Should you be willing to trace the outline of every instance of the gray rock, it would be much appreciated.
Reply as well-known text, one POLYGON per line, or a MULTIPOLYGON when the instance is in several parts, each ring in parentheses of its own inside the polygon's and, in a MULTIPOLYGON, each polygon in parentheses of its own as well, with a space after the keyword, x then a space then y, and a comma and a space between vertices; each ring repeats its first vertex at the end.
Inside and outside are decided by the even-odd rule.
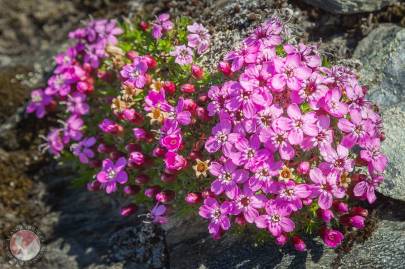
POLYGON ((281 248, 273 242, 269 240, 261 244, 255 243, 252 237, 252 232, 246 231, 241 234, 229 233, 225 234, 221 240, 214 240, 207 234, 207 224, 200 220, 190 220, 176 225, 168 231, 166 240, 169 248, 170 258, 170 266, 175 269, 198 268, 220 269, 237 268, 241 269, 247 268, 330 268, 337 256, 333 249, 325 248, 319 239, 305 239, 308 248, 308 252, 302 253, 296 251, 289 247, 281 248))
POLYGON ((344 255, 341 259, 341 268, 371 269, 374 268, 404 268, 405 250, 405 223, 385 220, 378 224, 378 228, 374 232, 369 239, 362 244, 356 244, 348 254, 344 255))
POLYGON ((309 4, 335 14, 352 14, 366 12, 371 12, 382 9, 382 8, 398 1, 395 0, 304 0, 305 3, 309 4))
POLYGON ((385 195, 395 199, 399 199, 405 201, 405 151, 404 153, 405 145, 405 101, 388 109, 383 112, 384 130, 385 130, 386 138, 382 145, 383 152, 388 155, 389 162, 384 183, 379 187, 378 191, 385 195))
POLYGON ((353 57, 358 59, 362 62, 363 66, 360 72, 360 77, 363 83, 369 86, 369 98, 383 108, 387 107, 405 100, 405 29, 392 24, 382 24, 371 32, 367 37, 360 41, 354 53, 353 57))

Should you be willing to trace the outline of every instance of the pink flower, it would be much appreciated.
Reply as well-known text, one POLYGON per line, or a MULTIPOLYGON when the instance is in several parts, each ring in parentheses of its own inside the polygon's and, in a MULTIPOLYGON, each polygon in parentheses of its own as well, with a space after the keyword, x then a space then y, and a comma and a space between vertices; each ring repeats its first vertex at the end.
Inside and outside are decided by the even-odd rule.
POLYGON ((253 174, 250 178, 248 183, 250 188, 254 191, 257 191, 261 189, 266 193, 271 192, 275 192, 275 188, 276 184, 271 177, 278 176, 279 170, 282 166, 282 162, 275 162, 271 160, 267 160, 259 163, 255 165, 252 169, 253 174))
POLYGON ((329 90, 324 99, 324 103, 323 108, 329 113, 335 117, 340 118, 344 116, 348 111, 348 105, 340 101, 341 97, 341 92, 337 89, 332 89, 334 90, 329 90))
POLYGON ((298 104, 302 103, 307 102, 313 110, 319 110, 320 105, 319 102, 326 94, 328 92, 328 88, 325 84, 325 79, 319 72, 313 72, 308 79, 304 80, 301 87, 298 91, 294 91, 291 93, 292 101, 298 104))
POLYGON ((369 135, 373 136, 374 132, 372 123, 368 120, 363 120, 360 111, 356 110, 350 110, 350 121, 344 118, 339 119, 338 125, 339 129, 346 133, 347 133, 344 137, 341 142, 342 145, 348 148, 352 148, 358 142, 362 143, 363 140, 369 135))
POLYGON ((179 45, 181 46, 176 46, 174 51, 170 52, 170 55, 176 57, 175 62, 180 65, 182 65, 191 64, 193 61, 193 54, 192 50, 188 47, 184 45, 179 45))
POLYGON ((258 46, 243 46, 240 50, 236 51, 232 51, 228 53, 225 57, 225 60, 231 62, 231 72, 235 72, 239 70, 246 64, 251 64, 256 62, 257 54, 259 49, 258 46))
POLYGON ((280 19, 271 19, 266 21, 260 26, 256 28, 253 32, 244 42, 249 46, 275 46, 281 43, 282 41, 280 34, 282 30, 282 25, 280 19))
POLYGON ((317 118, 315 113, 311 112, 307 113, 303 115, 299 107, 295 104, 291 104, 287 109, 287 113, 291 120, 286 125, 284 122, 284 126, 280 126, 280 128, 286 130, 290 130, 288 137, 289 142, 293 145, 301 144, 304 138, 304 134, 314 137, 318 135, 317 118))
POLYGON ((182 156, 174 152, 167 152, 165 155, 164 161, 167 169, 177 171, 179 171, 183 169, 187 166, 187 160, 182 156))
POLYGON ((125 184, 128 180, 128 176, 125 169, 127 163, 126 158, 120 157, 115 164, 109 159, 104 159, 102 165, 102 170, 97 175, 97 180, 101 183, 103 187, 105 187, 108 194, 117 191, 117 183, 121 184, 125 184))
POLYGON ((217 162, 212 162, 209 168, 210 173, 216 178, 211 185, 211 191, 218 195, 225 191, 226 195, 231 199, 232 199, 236 196, 238 188, 237 187, 237 183, 241 183, 245 182, 248 178, 248 172, 242 169, 237 169, 237 167, 233 164, 232 160, 227 160, 223 166, 217 162))
POLYGON ((245 186, 241 192, 238 188, 237 194, 234 199, 235 206, 232 214, 238 215, 242 213, 245 219, 248 223, 254 223, 255 219, 260 215, 257 209, 263 208, 267 199, 264 195, 255 195, 251 189, 247 185, 243 185, 245 186))
POLYGON ((170 15, 166 13, 163 13, 158 16, 153 24, 152 32, 152 36, 156 39, 160 39, 163 35, 165 32, 169 31, 173 28, 173 24, 170 20, 170 15))
POLYGON ((234 143, 239 139, 240 135, 236 133, 231 133, 232 125, 229 119, 226 119, 222 118, 222 119, 218 124, 213 127, 212 132, 212 136, 208 138, 205 144, 205 148, 209 153, 213 153, 218 151, 221 147, 226 152, 230 152, 231 149, 234 143))
POLYGON ((354 164, 353 160, 349 158, 349 149, 341 145, 337 145, 337 150, 334 150, 331 145, 327 145, 322 147, 321 146, 320 152, 330 169, 334 169, 340 172, 349 172, 353 171, 354 164))
POLYGON ((150 215, 151 213, 151 216, 153 223, 162 224, 166 224, 168 221, 168 217, 166 216, 167 212, 167 209, 165 205, 162 205, 158 203, 152 208, 150 215))
POLYGON ((377 187, 381 184, 384 179, 383 176, 373 174, 371 170, 368 172, 372 175, 364 176, 363 179, 365 179, 361 181, 356 184, 353 190, 353 194, 358 197, 365 198, 367 199, 370 204, 375 202, 376 198, 375 191, 377 187))
POLYGON ((31 100, 28 105, 27 108, 27 113, 31 113, 35 112, 37 118, 43 118, 46 114, 46 107, 52 100, 52 98, 44 93, 43 90, 39 89, 37 90, 33 90, 31 93, 31 100))
POLYGON ((235 142, 235 147, 238 151, 231 152, 229 156, 236 165, 240 166, 244 166, 245 169, 249 169, 256 165, 259 162, 267 159, 270 154, 267 149, 260 149, 261 145, 258 135, 252 135, 248 141, 245 137, 240 138, 236 144, 235 142))
POLYGON ((281 130, 278 128, 272 129, 274 128, 266 128, 268 129, 263 129, 260 133, 260 138, 261 142, 265 143, 268 148, 273 152, 279 152, 280 156, 283 160, 290 160, 294 158, 295 152, 294 148, 291 145, 288 140, 288 132, 286 131, 281 130))
POLYGON ((189 47, 197 49, 197 53, 199 54, 203 54, 208 49, 209 43, 210 35, 208 31, 202 24, 194 23, 191 25, 187 26, 187 30, 191 33, 187 35, 188 45, 189 47))
POLYGON ((296 91, 300 89, 302 81, 310 77, 311 73, 311 69, 302 65, 300 58, 298 54, 289 55, 285 58, 275 57, 273 61, 276 74, 273 77, 271 81, 271 85, 275 91, 279 92, 284 90, 286 85, 290 90, 296 91))
POLYGON ((85 115, 89 113, 90 108, 86 101, 87 96, 86 95, 79 92, 74 92, 72 95, 68 96, 67 107, 67 111, 71 113, 81 115, 85 115))
POLYGON ((228 216, 232 210, 232 206, 229 202, 225 202, 221 204, 218 203, 218 201, 211 197, 209 197, 204 200, 204 204, 200 207, 199 212, 200 216, 206 219, 210 219, 210 223, 208 227, 210 234, 215 235, 219 235, 221 230, 228 230, 231 226, 229 217, 228 216))
POLYGON ((343 234, 339 231, 330 229, 324 229, 321 234, 324 244, 329 247, 335 248, 341 244, 344 238, 343 234))
POLYGON ((79 157, 80 162, 85 164, 89 162, 89 158, 90 159, 94 157, 94 152, 90 149, 96 142, 96 141, 95 137, 90 137, 85 139, 84 139, 78 143, 72 145, 71 147, 72 151, 75 156, 79 157))
POLYGON ((284 207, 277 207, 269 201, 265 207, 266 213, 267 214, 258 216, 255 220, 256 226, 259 228, 267 228, 270 233, 275 237, 280 236, 284 232, 288 233, 293 231, 295 227, 294 223, 289 217, 290 213, 288 209, 284 207))
POLYGON ((133 60, 133 64, 126 64, 120 72, 121 76, 125 79, 125 83, 129 83, 135 87, 140 89, 144 87, 147 81, 146 75, 145 75, 148 69, 148 65, 146 61, 146 60, 141 57, 137 57, 133 60))
POLYGON ((310 178, 316 185, 312 185, 313 197, 319 197, 318 201, 319 207, 325 210, 328 209, 332 206, 333 201, 333 197, 339 198, 343 198, 345 195, 345 190, 337 185, 338 174, 335 172, 330 172, 326 177, 323 173, 321 169, 317 168, 310 169, 310 178))
POLYGON ((377 171, 375 172, 381 173, 383 172, 386 166, 388 161, 387 157, 383 154, 381 152, 380 139, 376 138, 366 138, 363 143, 363 145, 364 149, 360 151, 360 155, 362 159, 367 161, 372 171, 377 171))
POLYGON ((278 185, 278 195, 275 200, 275 204, 281 207, 289 207, 292 211, 296 211, 302 208, 302 199, 308 198, 311 194, 310 188, 305 184, 299 184, 297 185, 291 180, 285 183, 281 181, 278 185))

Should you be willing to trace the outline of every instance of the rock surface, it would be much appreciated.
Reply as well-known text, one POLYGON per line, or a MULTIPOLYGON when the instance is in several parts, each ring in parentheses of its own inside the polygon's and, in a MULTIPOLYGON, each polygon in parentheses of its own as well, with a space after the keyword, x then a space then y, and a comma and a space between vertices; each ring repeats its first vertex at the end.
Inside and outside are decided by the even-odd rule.
POLYGON ((380 9, 391 4, 399 2, 395 0, 303 0, 307 3, 324 10, 336 14, 350 14, 366 12, 372 12, 380 9))
POLYGON ((382 145, 383 152, 388 156, 389 161, 384 182, 378 189, 381 193, 392 198, 405 201, 405 151, 404 153, 405 145, 405 101, 395 106, 389 108, 383 112, 384 132, 385 130, 386 139, 382 145))
POLYGON ((375 102, 380 106, 384 108, 395 104, 405 100, 405 29, 393 24, 382 24, 371 32, 367 37, 360 41, 355 51, 353 56, 361 61, 363 65, 360 74, 361 79, 364 84, 369 85, 369 98, 375 102))
POLYGON ((374 232, 371 237, 362 244, 358 244, 353 247, 350 252, 341 258, 340 263, 341 268, 365 269, 380 268, 404 268, 405 250, 405 223, 403 222, 384 220, 378 224, 378 228, 374 232))

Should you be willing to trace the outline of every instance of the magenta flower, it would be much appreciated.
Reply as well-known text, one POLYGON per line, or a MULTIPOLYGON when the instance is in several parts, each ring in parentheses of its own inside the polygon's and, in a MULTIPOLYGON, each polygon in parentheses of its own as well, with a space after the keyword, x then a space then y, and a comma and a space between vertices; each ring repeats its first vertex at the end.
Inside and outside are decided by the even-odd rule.
POLYGON ((71 148, 74 155, 78 157, 81 163, 86 164, 88 163, 90 159, 94 157, 94 153, 91 149, 91 148, 96 142, 96 138, 94 137, 90 137, 84 139, 78 143, 72 144, 71 148))
POLYGON ((299 184, 297 185, 291 180, 287 182, 280 182, 278 185, 278 195, 275 201, 275 205, 282 207, 289 207, 292 211, 296 211, 302 208, 302 199, 308 198, 312 193, 309 187, 305 184, 299 184))
POLYGON ((271 127, 276 120, 283 114, 283 109, 281 108, 277 105, 274 104, 268 107, 267 107, 260 111, 255 115, 254 119, 259 130, 257 131, 271 127))
POLYGON ((133 60, 133 64, 126 64, 120 72, 121 76, 125 79, 125 83, 129 83, 135 87, 140 89, 144 87, 147 81, 146 73, 148 69, 148 66, 146 60, 141 57, 137 57, 133 60))
POLYGON ((235 72, 239 70, 246 64, 252 64, 256 62, 257 55, 259 48, 258 46, 248 46, 244 45, 240 50, 236 51, 232 51, 228 53, 225 57, 225 60, 231 62, 231 72, 235 72))
POLYGON ((340 172, 345 172, 343 171, 349 172, 353 171, 354 165, 354 160, 352 160, 349 156, 349 149, 341 145, 338 145, 336 150, 330 145, 326 145, 320 148, 320 152, 330 169, 334 169, 340 172))
POLYGON ((302 65, 300 58, 298 54, 289 55, 285 58, 276 57, 273 59, 275 72, 276 72, 271 81, 271 84, 274 90, 279 92, 284 90, 286 85, 290 90, 296 91, 300 89, 303 80, 309 78, 312 72, 310 68, 302 65))
POLYGON ((210 223, 208 227, 210 234, 214 235, 218 235, 223 230, 228 230, 231 226, 229 217, 228 216, 232 210, 232 206, 229 202, 225 202, 221 204, 218 203, 218 201, 211 197, 209 197, 204 200, 204 204, 200 207, 199 212, 200 216, 206 219, 210 219, 210 223))
POLYGON ((319 72, 313 72, 308 79, 304 80, 302 84, 300 90, 291 92, 291 98, 294 103, 300 104, 306 102, 308 103, 310 107, 314 110, 319 110, 320 106, 319 101, 325 96, 328 91, 328 87, 325 84, 325 79, 319 72))
POLYGON ((185 109, 184 99, 181 96, 178 100, 177 106, 175 108, 169 105, 167 105, 163 106, 162 110, 169 113, 167 118, 170 119, 177 121, 179 124, 184 125, 189 125, 191 122, 191 113, 185 109))
POLYGON ((238 188, 237 194, 234 199, 234 203, 235 205, 232 214, 238 215, 242 213, 245 219, 248 223, 254 223, 255 219, 260 215, 257 209, 263 208, 267 199, 264 195, 255 195, 251 189, 245 185, 241 192, 238 188))
POLYGON ((362 159, 367 161, 368 163, 369 161, 369 167, 373 169, 370 170, 380 173, 382 173, 383 172, 386 166, 388 161, 387 157, 383 154, 381 152, 380 140, 377 138, 366 138, 363 143, 363 145, 364 149, 360 151, 360 155, 362 159))
POLYGON ((73 114, 84 115, 88 114, 90 109, 90 108, 86 101, 86 95, 79 92, 74 92, 72 95, 68 96, 67 107, 67 111, 73 114))
POLYGON ((373 135, 374 131, 372 123, 368 120, 363 120, 360 111, 356 110, 350 110, 350 121, 344 118, 339 119, 338 125, 339 129, 346 133, 347 133, 344 137, 341 142, 342 145, 348 148, 352 148, 357 142, 361 143, 365 139, 367 135, 373 135))
POLYGON ((270 154, 267 149, 260 149, 261 145, 258 135, 252 135, 248 140, 243 137, 238 140, 238 143, 235 143, 235 147, 237 150, 230 153, 229 157, 236 165, 240 166, 244 166, 245 169, 249 169, 255 166, 259 162, 267 159, 270 154))
POLYGON ((187 26, 187 30, 191 33, 187 35, 188 45, 189 47, 194 48, 196 49, 198 54, 202 54, 208 49, 209 43, 210 35, 208 31, 202 24, 194 23, 191 25, 187 26))
POLYGON ((263 129, 260 133, 260 138, 261 142, 265 143, 265 146, 269 148, 272 152, 279 152, 280 156, 283 160, 290 160, 294 157, 295 153, 294 149, 288 141, 288 132, 282 130, 278 128, 272 129, 274 128, 266 128, 268 129, 263 129))
POLYGON ((167 169, 175 171, 179 171, 183 169, 187 166, 187 160, 182 156, 174 152, 168 151, 170 152, 167 152, 164 158, 164 161, 167 169))
POLYGON ((258 216, 255 220, 256 226, 259 228, 266 228, 274 237, 278 237, 284 232, 288 233, 293 231, 295 227, 294 222, 289 218, 290 212, 288 208, 284 207, 278 207, 274 205, 270 200, 265 207, 266 213, 267 214, 258 216))
POLYGON ((64 130, 64 134, 63 139, 64 139, 64 143, 68 143, 71 140, 77 141, 81 140, 83 135, 82 130, 84 123, 84 121, 77 115, 71 115, 66 122, 64 130))
POLYGON ((237 169, 237 167, 233 164, 232 160, 227 160, 223 166, 217 162, 212 162, 209 168, 210 173, 216 178, 211 185, 211 191, 218 195, 224 192, 231 200, 236 196, 238 188, 236 183, 244 183, 248 178, 248 171, 241 169, 237 169))
POLYGON ((311 112, 303 115, 299 107, 295 104, 290 104, 287 109, 287 113, 292 121, 289 122, 289 126, 280 126, 280 128, 286 130, 290 130, 288 137, 289 142, 293 145, 301 144, 304 138, 304 134, 314 137, 318 135, 317 118, 315 113, 311 112))
POLYGON ((108 194, 117 191, 117 183, 121 184, 125 184, 128 180, 128 176, 125 170, 127 163, 126 159, 124 157, 120 157, 115 164, 109 159, 103 160, 102 165, 102 169, 97 175, 97 180, 101 183, 103 187, 105 187, 108 194))
POLYGON ((257 164, 251 169, 253 173, 248 182, 250 188, 254 191, 262 190, 266 193, 275 193, 277 188, 276 182, 272 180, 272 176, 278 176, 280 168, 282 167, 282 163, 268 160, 267 161, 263 161, 257 164))
POLYGON ((182 136, 180 132, 180 130, 176 131, 178 132, 174 132, 170 134, 168 134, 161 139, 161 143, 159 143, 169 151, 177 151, 180 147, 182 143, 182 136))
POLYGON ((311 186, 312 190, 312 195, 315 197, 319 197, 318 201, 319 207, 325 210, 328 209, 332 206, 333 197, 339 198, 343 198, 345 195, 345 189, 337 186, 338 174, 335 172, 330 172, 326 177, 323 173, 321 169, 317 168, 310 169, 310 179, 316 184, 311 186))
POLYGON ((250 46, 275 46, 279 45, 282 41, 280 34, 282 30, 282 25, 280 19, 271 19, 264 22, 261 26, 257 27, 249 37, 245 39, 244 43, 250 46))
POLYGON ((158 203, 152 208, 150 215, 151 214, 152 219, 153 223, 162 224, 166 224, 168 221, 168 217, 166 216, 167 212, 167 210, 166 206, 158 203))
POLYGON ((52 98, 44 93, 44 91, 40 89, 36 90, 31 91, 31 98, 30 102, 29 102, 26 110, 29 114, 35 112, 37 118, 43 118, 46 114, 46 107, 52 100, 52 98))
POLYGON ((257 111, 256 107, 264 107, 271 102, 272 98, 270 94, 265 95, 264 91, 255 90, 252 88, 246 88, 239 86, 238 88, 236 84, 232 88, 232 92, 230 92, 230 98, 226 104, 226 108, 232 111, 236 111, 241 110, 246 115, 254 115, 257 111))
POLYGON ((170 52, 170 55, 174 57, 176 57, 175 62, 180 65, 182 65, 191 64, 193 61, 193 51, 188 47, 184 45, 179 45, 181 46, 176 46, 174 51, 170 52))
POLYGON ((222 118, 222 120, 218 124, 213 127, 212 132, 212 136, 208 138, 205 144, 205 148, 209 153, 213 153, 218 151, 222 147, 223 151, 230 153, 233 146, 233 144, 237 142, 241 135, 237 133, 231 133, 232 125, 230 120, 222 118))
POLYGON ((364 177, 362 181, 358 182, 355 186, 353 190, 353 194, 358 197, 362 198, 367 199, 370 204, 374 203, 376 199, 375 191, 378 186, 383 182, 384 178, 383 176, 373 174, 372 171, 369 171, 370 175, 364 177))
MULTIPOLYGON (((157 108, 169 106, 170 107, 165 98, 165 94, 164 90, 159 91, 159 92, 151 90, 145 98, 145 104, 144 109, 147 111, 151 111, 155 108, 157 108)), ((169 108, 165 110, 170 110, 170 108, 169 108)))
POLYGON ((230 85, 239 84, 236 82, 231 81, 233 82, 226 82, 223 87, 221 88, 215 85, 210 87, 209 91, 208 92, 208 96, 211 101, 207 106, 208 114, 209 116, 213 116, 221 111, 225 108, 225 103, 227 102, 228 96, 228 91, 226 90, 222 90, 225 88, 229 88, 226 85, 232 84, 230 85))
POLYGON ((153 25, 152 32, 152 36, 156 39, 160 39, 163 35, 165 33, 169 31, 173 28, 173 24, 170 20, 170 15, 166 13, 162 13, 164 14, 160 14, 156 19, 153 25))
POLYGON ((54 155, 59 156, 62 151, 64 147, 64 144, 61 135, 62 129, 52 129, 47 136, 47 146, 49 150, 50 153, 54 155))
POLYGON ((58 74, 54 74, 48 81, 48 86, 45 90, 45 94, 52 96, 56 94, 58 94, 61 96, 66 96, 70 93, 71 89, 72 78, 70 73, 68 71, 64 71, 63 73, 58 74))
POLYGON ((344 238, 343 234, 339 231, 330 229, 324 229, 321 234, 324 244, 329 247, 335 248, 341 244, 344 238))
POLYGON ((324 102, 323 108, 329 113, 333 116, 336 117, 340 118, 344 116, 348 111, 348 105, 340 101, 341 97, 341 92, 337 89, 332 89, 334 90, 329 90, 329 91, 326 95, 323 102, 324 102))
POLYGON ((99 128, 105 133, 114 133, 118 132, 119 128, 119 125, 116 123, 108 119, 104 119, 99 125, 99 128))

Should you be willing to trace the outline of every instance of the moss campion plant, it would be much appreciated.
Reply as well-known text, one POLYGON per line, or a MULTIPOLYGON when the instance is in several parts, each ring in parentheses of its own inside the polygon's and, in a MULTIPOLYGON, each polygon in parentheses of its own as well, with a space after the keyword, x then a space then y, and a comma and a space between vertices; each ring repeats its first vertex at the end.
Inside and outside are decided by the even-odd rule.
POLYGON ((155 223, 167 224, 169 215, 196 212, 203 218, 209 220, 208 230, 216 239, 233 226, 250 227, 266 230, 280 246, 291 241, 297 250, 304 251, 306 247, 301 235, 305 233, 318 233, 328 247, 337 247, 343 240, 342 227, 362 229, 368 211, 356 205, 356 200, 375 201, 375 189, 382 181, 387 159, 380 151, 380 143, 383 138, 381 118, 374 105, 365 99, 366 88, 360 85, 355 74, 347 68, 325 64, 315 45, 291 44, 286 38, 284 25, 277 17, 268 20, 254 30, 242 43, 239 48, 227 53, 224 60, 218 64, 219 73, 207 74, 201 64, 201 56, 209 49, 210 35, 205 27, 186 18, 173 19, 167 14, 161 14, 151 22, 139 21, 121 24, 108 20, 96 20, 69 34, 74 44, 55 58, 56 66, 47 86, 34 91, 26 111, 42 118, 48 113, 58 117, 62 125, 50 131, 45 147, 54 155, 80 163, 79 170, 89 190, 123 195, 131 202, 122 206, 120 215, 128 216, 136 212, 141 205, 149 210, 148 217, 155 223))

